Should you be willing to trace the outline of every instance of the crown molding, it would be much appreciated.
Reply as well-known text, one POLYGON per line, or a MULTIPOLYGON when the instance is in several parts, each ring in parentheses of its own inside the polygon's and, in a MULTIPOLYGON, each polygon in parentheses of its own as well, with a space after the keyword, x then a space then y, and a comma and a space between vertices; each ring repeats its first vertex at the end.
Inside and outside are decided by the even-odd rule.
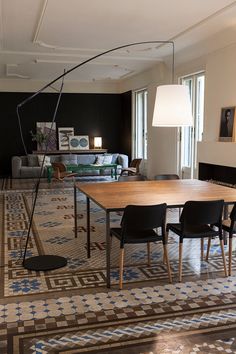
POLYGON ((9 77, 13 77, 23 79, 30 79, 30 77, 28 76, 23 75, 16 72, 18 67, 18 64, 6 64, 6 76, 9 77))

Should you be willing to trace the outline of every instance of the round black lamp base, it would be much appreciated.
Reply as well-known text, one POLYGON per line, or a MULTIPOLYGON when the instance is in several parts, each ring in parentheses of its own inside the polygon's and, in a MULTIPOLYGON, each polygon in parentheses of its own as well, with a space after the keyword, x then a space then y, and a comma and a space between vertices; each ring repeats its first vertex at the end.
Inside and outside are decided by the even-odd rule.
POLYGON ((67 265, 67 259, 63 257, 54 255, 43 255, 39 256, 36 256, 28 258, 23 261, 23 267, 29 270, 40 271, 45 271, 57 269, 63 267, 67 265))

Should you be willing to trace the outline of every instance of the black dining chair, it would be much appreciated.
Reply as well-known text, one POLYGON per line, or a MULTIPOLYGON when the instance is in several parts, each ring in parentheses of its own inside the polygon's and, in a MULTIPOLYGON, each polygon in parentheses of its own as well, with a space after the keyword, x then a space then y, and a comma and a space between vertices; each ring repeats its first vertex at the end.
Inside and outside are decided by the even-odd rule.
POLYGON ((119 175, 118 181, 121 182, 125 182, 140 181, 144 181, 148 179, 145 176, 141 175, 121 175, 120 177, 119 175))
MULTIPOLYGON (((232 242, 233 234, 236 233, 236 203, 235 203, 231 211, 230 216, 228 220, 223 220, 222 225, 222 229, 227 232, 229 233, 229 248, 228 255, 229 259, 228 270, 228 274, 231 275, 232 267, 232 242)), ((208 242, 207 256, 206 258, 208 261, 208 259, 210 248, 211 239, 209 239, 208 242)))
POLYGON ((182 254, 183 240, 187 238, 188 239, 198 238, 201 239, 201 255, 203 260, 203 248, 204 238, 207 237, 208 239, 212 237, 219 236, 222 254, 225 276, 227 276, 226 261, 225 262, 224 246, 222 232, 222 214, 224 202, 223 200, 217 200, 213 201, 187 201, 184 206, 181 215, 180 219, 180 223, 167 223, 167 235, 170 230, 179 236, 179 281, 182 281, 182 254))
MULTIPOLYGON (((154 176, 154 180, 178 180, 180 179, 178 175, 176 174, 159 174, 154 176)), ((183 209, 179 208, 179 218, 181 214, 181 210, 183 209)), ((164 262, 164 259, 163 260, 164 262)))
POLYGON ((176 174, 158 174, 160 175, 155 175, 154 178, 154 180, 175 180, 179 179, 179 176, 176 174))
POLYGON ((165 233, 166 209, 167 206, 164 202, 163 204, 147 206, 129 205, 124 209, 124 213, 122 218, 120 227, 112 228, 110 229, 110 233, 111 237, 114 236, 120 241, 120 257, 119 280, 119 288, 122 289, 123 285, 123 278, 124 256, 124 244, 136 244, 147 243, 148 265, 150 265, 150 242, 162 241, 163 246, 163 250, 167 264, 167 269, 170 283, 172 280, 170 266, 168 256, 165 233), (161 228, 161 232, 159 235, 156 228, 161 228))

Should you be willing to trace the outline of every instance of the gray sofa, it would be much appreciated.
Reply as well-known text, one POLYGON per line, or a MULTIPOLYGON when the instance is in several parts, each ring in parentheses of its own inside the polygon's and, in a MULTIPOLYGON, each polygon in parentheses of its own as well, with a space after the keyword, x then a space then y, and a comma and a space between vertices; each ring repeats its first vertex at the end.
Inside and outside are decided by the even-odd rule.
MULTIPOLYGON (((41 169, 39 164, 39 160, 38 155, 31 154, 26 156, 12 156, 12 178, 31 178, 38 177, 40 173, 41 169)), ((101 157, 102 154, 62 154, 60 155, 50 155, 47 159, 48 161, 50 157, 50 162, 47 161, 49 166, 51 162, 61 162, 65 164, 83 164, 87 165, 90 164, 94 164, 99 156, 101 157)), ((122 168, 128 167, 128 156, 123 154, 116 153, 104 154, 103 156, 112 155, 112 159, 111 163, 117 164, 117 173, 119 174, 122 168)), ((106 170, 100 171, 99 170, 83 171, 82 174, 85 175, 91 175, 110 174, 110 169, 106 170)), ((43 177, 47 177, 47 167, 45 166, 43 170, 43 177)))

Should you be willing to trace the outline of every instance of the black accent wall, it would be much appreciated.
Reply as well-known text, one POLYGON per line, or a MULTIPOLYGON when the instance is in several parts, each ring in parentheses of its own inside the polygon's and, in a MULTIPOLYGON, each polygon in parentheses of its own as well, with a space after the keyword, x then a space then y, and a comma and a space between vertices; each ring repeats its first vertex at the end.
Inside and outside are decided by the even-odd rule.
MULTIPOLYGON (((130 157, 131 153, 131 92, 127 92, 122 94, 98 94, 72 93, 63 93, 61 99, 56 119, 56 127, 74 127, 75 135, 89 135, 90 139, 90 147, 93 148, 93 136, 102 136, 103 140, 103 148, 107 148, 109 152, 118 152, 126 154, 130 157)), ((25 153, 21 142, 16 109, 17 105, 33 93, 5 92, 0 92, 1 119, 0 142, 0 175, 6 175, 11 173, 11 157, 15 155, 21 155, 25 153)), ((36 143, 31 141, 30 130, 36 131, 36 122, 51 122, 58 97, 57 93, 41 93, 21 108, 20 109, 22 128, 23 133, 28 153, 32 153, 32 150, 36 150, 36 143)))

